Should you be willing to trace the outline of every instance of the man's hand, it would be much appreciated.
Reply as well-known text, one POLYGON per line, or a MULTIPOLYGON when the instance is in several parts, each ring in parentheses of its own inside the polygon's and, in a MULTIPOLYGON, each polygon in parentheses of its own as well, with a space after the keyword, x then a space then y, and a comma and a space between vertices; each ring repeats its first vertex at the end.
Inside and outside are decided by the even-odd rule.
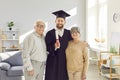
POLYGON ((34 69, 30 71, 27 71, 27 72, 29 76, 33 76, 34 74, 34 69))

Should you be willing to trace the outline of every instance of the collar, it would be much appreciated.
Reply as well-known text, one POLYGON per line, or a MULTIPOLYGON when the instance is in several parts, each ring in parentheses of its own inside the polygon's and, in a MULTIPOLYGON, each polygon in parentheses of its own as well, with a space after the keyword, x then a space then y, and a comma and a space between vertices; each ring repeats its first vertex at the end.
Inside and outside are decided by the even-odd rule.
POLYGON ((34 31, 33 34, 38 37, 42 37, 42 36, 38 34, 38 33, 34 31))
POLYGON ((64 32, 64 28, 60 29, 56 28, 55 30, 57 30, 59 32, 64 32))
POLYGON ((62 29, 57 29, 56 27, 56 31, 57 31, 59 36, 62 37, 64 33, 64 28, 62 29))

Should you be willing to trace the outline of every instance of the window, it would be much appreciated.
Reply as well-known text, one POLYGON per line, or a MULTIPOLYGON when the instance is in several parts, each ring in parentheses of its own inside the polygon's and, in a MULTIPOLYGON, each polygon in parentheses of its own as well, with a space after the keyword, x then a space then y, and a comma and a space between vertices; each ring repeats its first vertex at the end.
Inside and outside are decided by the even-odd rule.
POLYGON ((87 34, 86 32, 87 36, 87 40, 90 45, 90 46, 94 46, 107 48, 107 0, 87 0, 87 8, 86 6, 87 10, 86 8, 87 12, 86 10, 87 14, 87 19, 86 17, 87 23, 87 34))

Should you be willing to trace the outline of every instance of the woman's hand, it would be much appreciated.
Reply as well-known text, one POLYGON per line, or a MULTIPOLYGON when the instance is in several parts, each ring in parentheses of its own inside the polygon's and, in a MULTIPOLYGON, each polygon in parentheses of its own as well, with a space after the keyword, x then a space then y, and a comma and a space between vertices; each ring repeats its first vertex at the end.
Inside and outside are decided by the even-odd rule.
POLYGON ((82 75, 81 79, 82 78, 81 80, 86 80, 86 75, 82 75))

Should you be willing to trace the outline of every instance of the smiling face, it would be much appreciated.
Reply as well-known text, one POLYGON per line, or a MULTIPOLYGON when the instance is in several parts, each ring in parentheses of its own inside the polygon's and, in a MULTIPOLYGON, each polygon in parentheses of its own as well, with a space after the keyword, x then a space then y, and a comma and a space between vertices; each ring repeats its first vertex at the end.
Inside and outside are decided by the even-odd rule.
POLYGON ((58 29, 62 29, 64 26, 66 22, 64 18, 58 17, 58 19, 57 17, 55 21, 56 25, 56 26, 58 29))
POLYGON ((73 39, 73 40, 77 40, 80 39, 80 31, 79 27, 72 27, 70 33, 71 31, 71 35, 73 39))
POLYGON ((44 22, 41 21, 37 21, 35 25, 35 30, 39 35, 43 35, 44 30, 45 26, 44 22))
POLYGON ((76 30, 76 32, 71 32, 71 37, 72 35, 73 40, 78 40, 80 37, 80 32, 79 34, 76 30))

